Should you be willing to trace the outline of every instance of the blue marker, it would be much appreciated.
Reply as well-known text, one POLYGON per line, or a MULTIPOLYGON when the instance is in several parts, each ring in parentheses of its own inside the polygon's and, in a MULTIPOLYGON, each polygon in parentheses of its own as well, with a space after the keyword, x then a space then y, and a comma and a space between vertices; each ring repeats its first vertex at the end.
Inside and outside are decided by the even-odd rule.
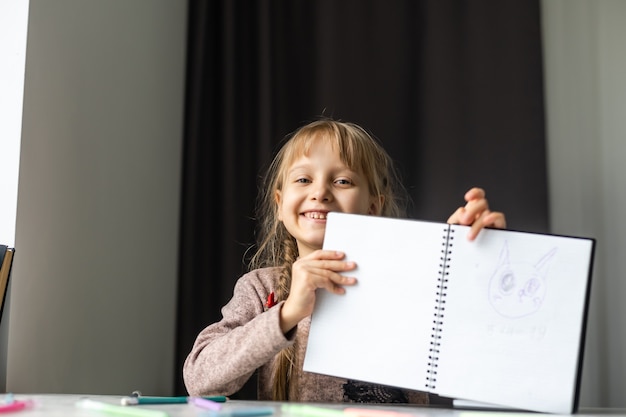
POLYGON ((208 417, 251 417, 272 415, 275 411, 273 407, 245 407, 240 408, 234 408, 218 411, 209 411, 209 412, 200 414, 201 416, 208 417))

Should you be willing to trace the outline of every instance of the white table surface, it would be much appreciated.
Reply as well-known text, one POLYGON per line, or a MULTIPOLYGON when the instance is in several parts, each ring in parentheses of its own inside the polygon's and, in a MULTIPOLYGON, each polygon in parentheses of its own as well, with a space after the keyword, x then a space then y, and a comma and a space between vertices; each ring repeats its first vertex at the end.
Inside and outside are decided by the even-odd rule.
MULTIPOLYGON (((90 417, 124 415, 92 410, 86 410, 75 406, 78 401, 85 398, 113 405, 121 405, 122 396, 106 395, 39 394, 14 394, 15 400, 32 400, 33 405, 23 410, 10 413, 0 413, 0 416, 4 415, 20 417, 51 416, 68 417, 79 416, 90 417)), ((359 405, 342 403, 344 404, 308 404, 313 406, 337 409, 360 406, 380 410, 388 410, 400 412, 416 417, 536 417, 542 414, 507 411, 456 409, 436 407, 419 407, 407 405, 389 405, 381 404, 359 405)), ((209 416, 208 411, 189 404, 164 404, 162 405, 149 405, 127 406, 126 407, 139 407, 143 409, 158 410, 164 411, 169 417, 196 417, 209 416)), ((271 407, 275 409, 274 417, 301 417, 294 414, 282 412, 280 407, 285 403, 252 401, 230 400, 223 404, 222 410, 227 411, 235 408, 250 407, 271 407)), ((615 416, 626 417, 626 409, 582 409, 575 415, 580 416, 615 416)))

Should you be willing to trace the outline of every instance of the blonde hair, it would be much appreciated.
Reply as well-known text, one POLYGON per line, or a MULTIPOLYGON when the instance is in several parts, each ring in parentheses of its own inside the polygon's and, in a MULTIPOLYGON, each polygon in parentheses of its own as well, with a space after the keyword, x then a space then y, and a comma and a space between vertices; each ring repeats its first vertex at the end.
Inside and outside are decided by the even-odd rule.
MULTIPOLYGON (((380 215, 390 217, 399 217, 404 216, 405 205, 408 200, 394 167, 391 158, 374 137, 361 127, 352 123, 324 119, 309 123, 288 136, 268 168, 260 190, 257 209, 258 230, 256 251, 250 262, 250 268, 281 267, 278 285, 275 292, 277 302, 288 298, 291 282, 291 268, 298 256, 297 243, 278 219, 278 208, 275 198, 277 191, 282 189, 287 171, 294 161, 303 155, 307 155, 316 140, 321 139, 329 142, 339 154, 341 160, 349 169, 362 173, 367 182, 370 196, 381 197, 380 215)), ((290 384, 296 347, 295 344, 281 352, 275 362, 273 384, 273 396, 276 401, 289 400, 290 384)))

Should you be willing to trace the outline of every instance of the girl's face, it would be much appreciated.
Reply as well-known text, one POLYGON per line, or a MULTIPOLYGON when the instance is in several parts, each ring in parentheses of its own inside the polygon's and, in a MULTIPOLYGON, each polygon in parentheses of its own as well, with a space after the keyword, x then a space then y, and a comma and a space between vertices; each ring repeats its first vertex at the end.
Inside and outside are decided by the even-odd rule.
POLYGON ((327 215, 330 211, 358 214, 380 214, 381 198, 374 197, 369 194, 367 181, 360 172, 354 172, 343 163, 329 141, 317 138, 311 147, 309 153, 298 158, 287 169, 282 189, 276 192, 276 200, 278 207, 278 216, 290 234, 296 239, 300 256, 305 256, 322 247, 327 215))

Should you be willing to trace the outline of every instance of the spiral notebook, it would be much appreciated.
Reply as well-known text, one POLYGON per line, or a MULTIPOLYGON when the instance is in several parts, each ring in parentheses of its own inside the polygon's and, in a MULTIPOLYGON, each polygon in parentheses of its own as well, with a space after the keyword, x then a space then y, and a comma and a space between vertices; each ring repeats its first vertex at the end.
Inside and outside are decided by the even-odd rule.
POLYGON ((342 251, 359 266, 348 274, 359 280, 341 296, 318 290, 304 363, 305 371, 434 393, 443 396, 539 412, 570 413, 577 409, 590 283, 595 239, 492 229, 483 230, 474 242, 466 239, 468 227, 441 223, 336 213, 329 213, 323 248, 342 251))

